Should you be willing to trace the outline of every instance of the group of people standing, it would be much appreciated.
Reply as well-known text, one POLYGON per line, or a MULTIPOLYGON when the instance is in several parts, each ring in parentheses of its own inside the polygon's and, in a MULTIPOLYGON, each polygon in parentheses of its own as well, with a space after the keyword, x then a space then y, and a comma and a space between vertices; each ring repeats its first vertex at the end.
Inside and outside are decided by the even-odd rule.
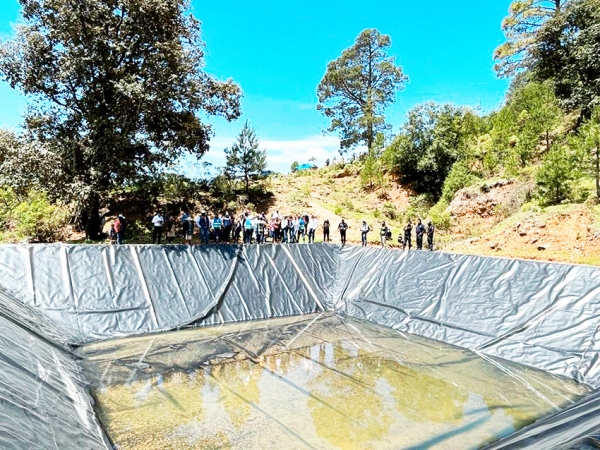
MULTIPOLYGON (((164 234, 167 242, 171 244, 181 230, 186 244, 190 244, 197 235, 201 244, 237 243, 242 242, 246 244, 283 243, 315 242, 315 235, 320 226, 323 233, 323 242, 330 242, 330 221, 325 219, 321 225, 314 215, 280 215, 277 210, 268 216, 264 213, 255 213, 247 209, 236 218, 228 212, 210 215, 204 210, 195 217, 187 210, 183 210, 179 216, 164 216, 161 209, 152 218, 154 244, 160 244, 164 234)), ((416 239, 416 248, 422 251, 424 235, 427 237, 427 248, 432 251, 435 229, 430 220, 426 227, 419 218, 415 226, 409 219, 398 239, 403 248, 411 250, 413 229, 416 239)), ((111 232, 116 238, 117 245, 122 243, 125 226, 125 218, 120 214, 113 224, 111 232)), ((384 249, 392 236, 391 231, 384 220, 379 230, 380 244, 384 249)), ((342 245, 346 245, 347 231, 351 226, 342 218, 337 227, 342 245)), ((363 220, 360 228, 362 245, 367 246, 371 227, 363 220)))
MULTIPOLYGON (((435 229, 431 221, 428 222, 427 229, 423 224, 421 219, 417 219, 417 225, 415 226, 416 246, 417 250, 423 250, 423 238, 426 233, 427 237, 427 248, 431 251, 433 251, 433 244, 435 229)), ((409 219, 403 230, 403 235, 398 235, 398 243, 403 246, 403 250, 410 249, 412 248, 412 234, 413 226, 412 221, 409 219)), ((381 247, 385 248, 387 244, 387 241, 392 239, 392 233, 385 221, 382 221, 379 233, 381 247)), ((368 234, 371 230, 371 229, 367 222, 363 220, 360 228, 361 234, 361 242, 362 246, 368 246, 368 234)))

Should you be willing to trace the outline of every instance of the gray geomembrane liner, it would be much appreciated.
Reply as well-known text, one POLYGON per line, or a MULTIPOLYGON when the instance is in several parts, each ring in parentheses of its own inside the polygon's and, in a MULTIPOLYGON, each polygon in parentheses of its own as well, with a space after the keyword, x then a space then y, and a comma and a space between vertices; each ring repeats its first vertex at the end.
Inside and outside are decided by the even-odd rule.
MULTIPOLYGON (((177 329, 191 325, 202 326, 329 312, 378 324, 401 332, 461 347, 510 375, 513 363, 574 380, 593 389, 600 389, 600 268, 450 254, 313 244, 309 245, 195 246, 8 245, 0 247, 0 448, 105 448, 106 442, 95 415, 78 356, 72 352, 71 346, 177 329)), ((600 403, 596 390, 575 403, 500 440, 489 448, 591 448, 600 432, 600 403)))

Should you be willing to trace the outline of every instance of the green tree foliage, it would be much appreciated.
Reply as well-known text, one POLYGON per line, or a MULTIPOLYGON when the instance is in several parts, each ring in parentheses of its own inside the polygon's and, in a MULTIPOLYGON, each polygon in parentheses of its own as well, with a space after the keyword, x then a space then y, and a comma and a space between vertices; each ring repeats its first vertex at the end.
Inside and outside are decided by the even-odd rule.
POLYGON ((52 199, 67 195, 66 186, 68 182, 62 169, 62 162, 57 153, 51 150, 48 144, 29 139, 9 131, 0 130, 0 186, 9 187, 19 198, 25 198, 32 189, 53 193, 52 199))
POLYGON ((427 193, 439 198, 445 180, 453 164, 457 161, 468 156, 470 146, 484 124, 473 112, 448 105, 437 105, 433 103, 426 103, 415 108, 409 112, 407 120, 401 129, 401 132, 391 144, 391 148, 384 153, 389 161, 389 152, 393 153, 398 174, 403 182, 410 183, 415 190, 420 193, 427 193))
POLYGON ((593 111, 591 118, 582 125, 579 130, 578 136, 571 140, 574 147, 578 152, 578 158, 583 172, 591 175, 595 179, 596 193, 596 197, 600 200, 600 106, 593 111))
POLYGON ((510 77, 527 68, 531 58, 531 53, 536 44, 536 34, 542 25, 559 13, 567 0, 516 0, 510 5, 509 14, 502 22, 502 28, 507 41, 495 49, 494 58, 497 62, 494 68, 500 77, 510 77))
POLYGON ((266 151, 259 148, 260 143, 255 131, 246 120, 243 128, 238 136, 237 141, 229 148, 225 149, 226 159, 225 173, 233 179, 240 179, 244 184, 246 194, 249 194, 250 185, 261 178, 261 173, 266 170, 266 151))
POLYGON ((571 187, 573 183, 577 178, 578 173, 577 171, 576 156, 566 145, 558 144, 554 144, 548 153, 546 153, 542 159, 542 163, 537 173, 536 179, 541 200, 546 204, 558 204, 569 198, 571 187))
POLYGON ((327 132, 338 132, 340 137, 340 153, 361 143, 365 144, 370 152, 377 133, 387 129, 384 113, 384 109, 395 101, 397 92, 403 88, 407 80, 401 67, 395 65, 395 58, 386 55, 392 41, 389 36, 380 34, 376 29, 367 29, 360 33, 354 45, 343 52, 339 58, 329 63, 326 72, 317 89, 319 104, 316 108, 332 121, 327 132))
POLYGON ((84 210, 82 214, 89 238, 97 238, 100 202, 107 192, 140 175, 170 162, 187 152, 199 157, 207 151, 212 128, 201 120, 201 113, 222 116, 229 120, 238 118, 240 90, 232 81, 218 82, 203 71, 204 50, 198 21, 188 13, 189 3, 185 0, 83 0, 20 0, 23 16, 15 39, 0 44, 0 75, 14 87, 38 101, 33 103, 26 119, 27 130, 39 141, 50 145, 49 149, 58 154, 66 178, 75 184, 69 191, 79 197, 84 210))
POLYGON ((297 171, 299 166, 299 162, 298 161, 294 161, 291 165, 291 171, 293 172, 297 171))
POLYGON ((563 113, 557 101, 550 83, 539 83, 531 82, 516 88, 511 92, 506 105, 498 112, 492 115, 491 120, 492 125, 491 136, 493 143, 492 150, 498 153, 501 162, 506 166, 515 170, 523 167, 531 162, 533 157, 550 148, 554 137, 554 133, 561 123, 563 113))
POLYGON ((533 57, 531 68, 534 77, 539 80, 551 80, 557 96, 566 110, 580 110, 585 118, 589 118, 594 108, 600 105, 600 3, 596 0, 571 0, 560 13, 542 27, 536 35, 536 46, 532 53, 533 57))

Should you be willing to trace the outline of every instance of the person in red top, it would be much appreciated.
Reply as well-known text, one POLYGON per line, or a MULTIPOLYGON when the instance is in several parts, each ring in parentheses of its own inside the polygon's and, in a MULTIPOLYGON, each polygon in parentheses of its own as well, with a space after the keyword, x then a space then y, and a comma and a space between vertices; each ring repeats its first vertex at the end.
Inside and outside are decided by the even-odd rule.
POLYGON ((119 245, 123 244, 124 224, 124 218, 120 213, 119 215, 113 224, 113 228, 116 235, 116 243, 119 245))

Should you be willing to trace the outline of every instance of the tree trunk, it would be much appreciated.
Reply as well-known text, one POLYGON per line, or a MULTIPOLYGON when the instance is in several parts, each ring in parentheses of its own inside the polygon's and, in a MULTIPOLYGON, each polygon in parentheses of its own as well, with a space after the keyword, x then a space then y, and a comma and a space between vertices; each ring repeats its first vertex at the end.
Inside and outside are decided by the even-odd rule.
POLYGON ((86 237, 91 240, 100 240, 100 212, 99 214, 100 206, 99 194, 92 194, 91 198, 90 196, 88 207, 86 209, 87 214, 86 227, 86 237))

